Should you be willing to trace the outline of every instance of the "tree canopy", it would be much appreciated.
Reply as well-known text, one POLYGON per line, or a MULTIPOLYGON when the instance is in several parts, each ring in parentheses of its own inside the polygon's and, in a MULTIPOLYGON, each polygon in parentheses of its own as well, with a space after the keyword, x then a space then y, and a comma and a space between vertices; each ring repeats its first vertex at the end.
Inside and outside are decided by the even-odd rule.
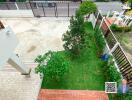
POLYGON ((59 81, 68 70, 69 63, 57 52, 51 52, 51 51, 43 55, 38 56, 35 60, 35 62, 38 62, 39 63, 35 70, 37 73, 42 73, 44 75, 44 79, 46 80, 50 80, 59 81))
POLYGON ((82 2, 82 4, 80 6, 79 10, 82 15, 90 14, 96 12, 97 8, 96 4, 94 2, 90 1, 86 1, 82 2))
POLYGON ((77 10, 76 15, 75 17, 71 17, 70 22, 69 30, 67 30, 67 32, 63 34, 62 40, 65 42, 63 46, 65 49, 65 50, 69 51, 73 54, 75 55, 79 55, 80 53, 81 48, 83 48, 85 41, 84 37, 85 35, 84 26, 83 28, 84 23, 84 19, 82 15, 80 15, 80 14, 77 10))

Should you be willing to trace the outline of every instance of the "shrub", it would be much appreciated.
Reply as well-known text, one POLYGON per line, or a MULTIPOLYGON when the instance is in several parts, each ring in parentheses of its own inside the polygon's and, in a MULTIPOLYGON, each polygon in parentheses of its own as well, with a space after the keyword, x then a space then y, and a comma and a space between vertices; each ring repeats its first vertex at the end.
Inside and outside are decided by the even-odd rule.
POLYGON ((132 31, 132 26, 122 27, 117 26, 116 24, 112 24, 111 27, 112 31, 119 32, 128 32, 132 31))
POLYGON ((105 74, 107 78, 106 80, 112 82, 119 82, 121 79, 121 75, 119 71, 118 73, 116 66, 115 65, 112 57, 110 57, 105 67, 105 74))
POLYGON ((42 73, 44 75, 44 79, 47 80, 49 80, 60 81, 64 74, 68 71, 68 67, 69 65, 67 61, 57 52, 49 52, 44 55, 39 56, 34 60, 39 63, 37 67, 35 69, 36 73, 42 73))
POLYGON ((128 0, 128 2, 130 3, 130 7, 132 11, 132 0, 128 0))
POLYGON ((118 82, 120 78, 120 74, 119 73, 114 65, 110 65, 107 67, 109 67, 107 71, 109 75, 109 81, 116 82, 118 82))
POLYGON ((84 1, 80 6, 79 10, 82 15, 90 14, 96 12, 97 8, 95 3, 91 1, 84 1))
POLYGON ((96 41, 96 43, 98 47, 99 51, 98 49, 99 57, 101 55, 103 51, 105 46, 105 42, 102 34, 100 29, 97 27, 95 29, 95 33, 94 33, 96 41))

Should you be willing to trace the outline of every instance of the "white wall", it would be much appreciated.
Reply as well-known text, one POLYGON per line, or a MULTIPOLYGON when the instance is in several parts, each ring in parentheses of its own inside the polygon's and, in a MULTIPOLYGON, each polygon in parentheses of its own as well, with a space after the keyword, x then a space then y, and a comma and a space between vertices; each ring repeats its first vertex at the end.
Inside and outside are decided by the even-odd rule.
POLYGON ((96 19, 94 15, 92 14, 90 14, 89 20, 92 24, 94 29, 94 26, 95 28, 96 19))
POLYGON ((32 10, 0 10, 0 17, 34 17, 33 12, 32 14, 32 10))

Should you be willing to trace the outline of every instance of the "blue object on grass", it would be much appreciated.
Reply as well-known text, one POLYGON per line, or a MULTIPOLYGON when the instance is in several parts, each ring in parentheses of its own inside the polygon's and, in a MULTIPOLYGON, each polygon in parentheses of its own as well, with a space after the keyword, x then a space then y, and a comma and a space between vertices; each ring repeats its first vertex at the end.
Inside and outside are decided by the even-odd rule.
POLYGON ((107 54, 103 54, 101 57, 102 60, 104 61, 108 61, 109 57, 109 55, 107 54))

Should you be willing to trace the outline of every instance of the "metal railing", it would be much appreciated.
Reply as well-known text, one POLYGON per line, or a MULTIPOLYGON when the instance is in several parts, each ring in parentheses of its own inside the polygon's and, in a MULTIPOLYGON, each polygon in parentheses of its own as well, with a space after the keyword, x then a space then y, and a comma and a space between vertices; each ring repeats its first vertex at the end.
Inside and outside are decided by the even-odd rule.
POLYGON ((32 1, 32 2, 30 1, 31 8, 35 17, 67 17, 74 16, 76 11, 76 8, 77 10, 80 4, 80 2, 63 1, 50 1, 46 2, 40 1, 32 1))
POLYGON ((74 16, 76 11, 76 8, 77 10, 79 6, 81 2, 82 1, 78 0, 75 2, 68 0, 56 0, 58 1, 54 0, 43 1, 39 1, 35 0, 37 1, 21 2, 0 2, 0 10, 32 10, 33 13, 35 17, 67 17, 74 16))
POLYGON ((27 10, 31 9, 29 2, 0 2, 0 10, 27 10))

